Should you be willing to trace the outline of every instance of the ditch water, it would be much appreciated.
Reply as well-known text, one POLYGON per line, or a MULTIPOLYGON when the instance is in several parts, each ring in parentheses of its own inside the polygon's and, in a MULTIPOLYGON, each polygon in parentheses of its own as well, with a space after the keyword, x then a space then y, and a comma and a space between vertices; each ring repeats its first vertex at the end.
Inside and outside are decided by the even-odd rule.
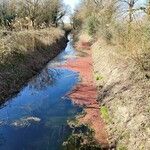
POLYGON ((58 66, 62 64, 69 58, 74 59, 75 51, 72 45, 71 39, 65 50, 52 61, 48 64, 46 68, 38 75, 31 80, 16 96, 12 98, 2 106, 0 108, 0 150, 62 150, 62 144, 67 138, 71 134, 72 130, 67 124, 67 120, 74 118, 78 114, 83 110, 80 107, 73 105, 69 97, 66 96, 73 88, 78 82, 79 73, 75 72, 58 67, 58 66))

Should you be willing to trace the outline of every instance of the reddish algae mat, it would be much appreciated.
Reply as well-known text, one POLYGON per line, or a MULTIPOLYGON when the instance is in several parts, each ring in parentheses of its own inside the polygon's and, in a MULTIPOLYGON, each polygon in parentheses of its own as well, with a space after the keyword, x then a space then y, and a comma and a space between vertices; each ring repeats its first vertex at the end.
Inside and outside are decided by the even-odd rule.
POLYGON ((80 105, 85 107, 85 116, 79 119, 79 122, 84 124, 88 124, 95 132, 95 138, 99 144, 100 143, 103 146, 108 145, 108 142, 107 137, 108 139, 107 133, 105 127, 105 122, 104 124, 102 117, 101 119, 99 104, 97 101, 97 91, 95 83, 94 85, 93 73, 93 69, 92 62, 93 64, 92 57, 92 53, 90 49, 90 44, 87 42, 81 42, 77 47, 77 49, 81 50, 81 53, 85 53, 83 57, 82 54, 77 56, 78 57, 74 60, 68 60, 68 61, 63 67, 79 72, 81 80, 81 81, 75 88, 70 95, 70 97, 75 104, 80 105))

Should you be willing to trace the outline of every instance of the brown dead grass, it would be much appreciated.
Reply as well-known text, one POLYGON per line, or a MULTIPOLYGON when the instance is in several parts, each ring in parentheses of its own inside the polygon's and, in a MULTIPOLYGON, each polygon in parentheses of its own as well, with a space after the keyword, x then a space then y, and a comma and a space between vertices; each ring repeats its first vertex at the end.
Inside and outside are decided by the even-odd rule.
POLYGON ((48 61, 56 56, 66 45, 67 40, 63 31, 55 28, 49 28, 51 29, 47 29, 35 31, 31 30, 32 31, 13 32, 7 33, 7 31, 4 35, 4 31, 1 35, 0 54, 0 102, 1 102, 10 95, 18 91, 20 88, 25 82, 39 71, 48 61))
POLYGON ((99 40, 92 47, 93 51, 94 65, 95 75, 101 77, 100 80, 96 81, 99 88, 99 98, 100 104, 104 105, 108 109, 111 120, 107 125, 108 129, 108 133, 110 133, 110 142, 116 143, 117 149, 140 150, 146 150, 150 149, 149 139, 150 131, 150 126, 149 122, 150 118, 149 116, 150 100, 150 81, 145 76, 145 72, 141 71, 141 70, 132 59, 125 54, 120 53, 117 46, 107 45, 105 41, 99 40))

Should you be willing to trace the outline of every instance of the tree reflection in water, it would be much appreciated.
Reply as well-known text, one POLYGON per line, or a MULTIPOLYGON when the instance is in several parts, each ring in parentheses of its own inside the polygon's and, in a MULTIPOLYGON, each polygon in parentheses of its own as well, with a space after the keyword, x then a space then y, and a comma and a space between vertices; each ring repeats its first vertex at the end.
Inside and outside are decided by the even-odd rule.
POLYGON ((6 140, 3 134, 1 132, 0 134, 0 146, 4 144, 6 140))
POLYGON ((37 77, 33 78, 31 82, 29 84, 29 88, 35 89, 35 90, 39 91, 43 90, 49 86, 54 86, 57 78, 59 78, 59 76, 60 76, 62 72, 61 73, 60 69, 53 69, 55 68, 49 69, 47 68, 43 70, 42 73, 40 73, 37 77))

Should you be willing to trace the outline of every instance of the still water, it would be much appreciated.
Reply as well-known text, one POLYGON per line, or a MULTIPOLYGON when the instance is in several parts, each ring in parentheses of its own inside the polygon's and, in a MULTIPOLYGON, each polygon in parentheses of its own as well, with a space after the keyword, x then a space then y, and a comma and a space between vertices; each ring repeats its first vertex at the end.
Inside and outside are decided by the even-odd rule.
POLYGON ((73 105, 69 97, 67 97, 67 93, 69 93, 78 82, 78 78, 79 74, 70 70, 57 67, 65 62, 68 58, 74 59, 75 51, 70 40, 65 50, 52 61, 48 64, 46 68, 38 75, 31 80, 16 96, 12 98, 2 106, 0 108, 0 150, 62 150, 62 144, 67 138, 71 133, 71 129, 67 124, 67 120, 73 118, 83 110, 77 106, 73 105))

